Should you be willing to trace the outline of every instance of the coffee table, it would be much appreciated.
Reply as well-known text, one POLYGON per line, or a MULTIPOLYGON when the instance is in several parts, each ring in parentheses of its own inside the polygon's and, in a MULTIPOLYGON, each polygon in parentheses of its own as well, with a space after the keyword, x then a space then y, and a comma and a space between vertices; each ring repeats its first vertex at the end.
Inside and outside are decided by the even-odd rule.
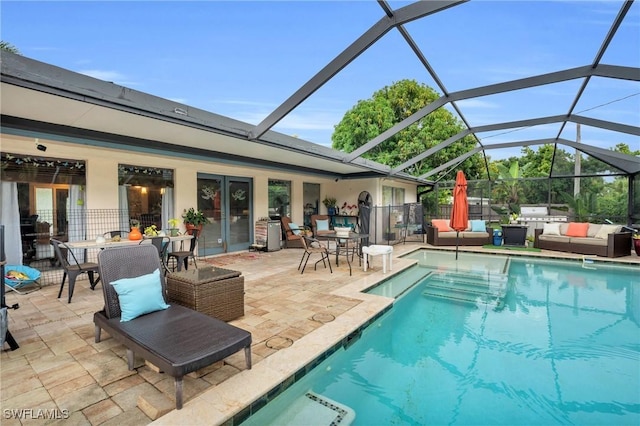
POLYGON ((244 315, 244 278, 239 271, 207 266, 199 268, 167 274, 167 290, 169 303, 176 303, 224 321, 230 321, 244 315))

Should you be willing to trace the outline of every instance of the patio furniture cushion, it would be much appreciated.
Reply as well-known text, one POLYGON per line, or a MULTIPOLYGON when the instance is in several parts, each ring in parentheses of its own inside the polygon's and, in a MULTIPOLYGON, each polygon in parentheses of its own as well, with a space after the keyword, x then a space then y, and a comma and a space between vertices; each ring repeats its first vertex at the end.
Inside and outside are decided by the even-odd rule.
POLYGON ((289 227, 293 233, 295 235, 299 235, 301 231, 298 225, 292 222, 290 224, 289 222, 289 227))
POLYGON ((570 222, 566 235, 570 237, 587 237, 588 227, 589 227, 589 223, 570 222))
POLYGON ((316 229, 319 231, 328 231, 329 229, 329 221, 327 220, 323 220, 317 219, 316 222, 316 229))
POLYGON ((555 235, 559 236, 560 234, 560 224, 558 223, 545 223, 543 227, 543 235, 549 236, 550 235, 555 235))
POLYGON ((111 282, 117 292, 121 309, 121 322, 129 321, 138 317, 141 315, 169 308, 169 305, 165 303, 162 293, 162 288, 160 280, 160 271, 156 269, 153 273, 131 278, 124 278, 111 282))
POLYGON ((607 240, 610 233, 616 233, 620 231, 621 227, 618 225, 608 225, 604 224, 606 225, 601 225, 600 228, 595 235, 594 238, 598 238, 600 239, 607 240))
POLYGON ((452 231, 452 227, 451 229, 449 225, 449 220, 445 219, 432 219, 432 223, 433 227, 437 228, 439 232, 447 232, 452 231))
POLYGON ((484 220, 471 220, 471 231, 474 232, 486 232, 486 224, 484 220))

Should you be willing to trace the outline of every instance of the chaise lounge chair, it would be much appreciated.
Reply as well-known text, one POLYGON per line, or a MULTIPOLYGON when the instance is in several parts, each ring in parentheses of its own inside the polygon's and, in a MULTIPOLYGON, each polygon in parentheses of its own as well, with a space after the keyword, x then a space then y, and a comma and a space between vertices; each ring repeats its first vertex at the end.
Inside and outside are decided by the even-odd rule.
POLYGON ((182 409, 183 392, 182 388, 184 375, 210 365, 244 349, 247 369, 251 369, 251 333, 209 316, 176 304, 166 307, 166 284, 164 274, 155 272, 163 269, 156 248, 151 245, 138 245, 104 250, 98 254, 98 262, 103 284, 104 310, 94 313, 95 335, 96 344, 100 342, 102 329, 127 348, 128 370, 134 370, 134 353, 148 361, 165 373, 175 378, 175 395, 176 409, 182 409), (155 291, 156 287, 159 293, 155 295, 161 302, 150 312, 139 305, 155 297, 136 297, 135 292, 141 289, 155 291), (128 294, 124 293, 123 283, 127 284, 128 294), (134 310, 134 319, 128 319, 134 310), (148 277, 154 277, 150 285, 148 277))

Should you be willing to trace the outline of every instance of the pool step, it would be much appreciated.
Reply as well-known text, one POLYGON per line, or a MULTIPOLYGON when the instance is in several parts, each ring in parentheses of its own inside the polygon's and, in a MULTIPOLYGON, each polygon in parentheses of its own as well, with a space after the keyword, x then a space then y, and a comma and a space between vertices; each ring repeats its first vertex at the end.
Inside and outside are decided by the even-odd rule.
POLYGON ((308 391, 288 406, 283 408, 276 418, 268 423, 276 425, 315 425, 338 426, 348 426, 352 424, 356 418, 356 414, 354 410, 347 406, 329 398, 311 391, 308 391))
POLYGON ((507 284, 507 276, 503 274, 476 274, 461 272, 442 272, 432 274, 426 281, 426 288, 422 295, 428 297, 451 300, 462 303, 495 305, 495 309, 501 309, 504 305, 504 299, 506 294, 507 284))

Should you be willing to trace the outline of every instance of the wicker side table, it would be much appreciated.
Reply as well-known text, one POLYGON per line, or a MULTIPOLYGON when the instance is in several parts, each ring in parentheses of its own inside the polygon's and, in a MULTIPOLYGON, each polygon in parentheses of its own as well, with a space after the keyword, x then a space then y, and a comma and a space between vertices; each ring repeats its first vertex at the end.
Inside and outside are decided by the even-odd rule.
POLYGON ((205 267, 177 272, 167 275, 167 289, 169 303, 176 303, 224 321, 229 321, 244 315, 244 278, 240 272, 221 268, 205 267))

